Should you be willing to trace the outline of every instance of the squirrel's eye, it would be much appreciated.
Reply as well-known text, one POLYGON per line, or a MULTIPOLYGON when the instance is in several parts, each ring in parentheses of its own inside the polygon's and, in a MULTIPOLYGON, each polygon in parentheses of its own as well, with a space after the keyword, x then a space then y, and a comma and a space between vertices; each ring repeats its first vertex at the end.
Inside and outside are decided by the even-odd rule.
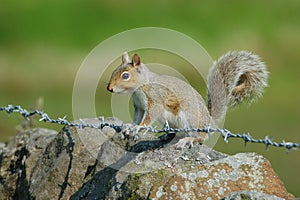
POLYGON ((127 72, 123 72, 121 76, 122 79, 127 80, 130 78, 130 74, 127 72))

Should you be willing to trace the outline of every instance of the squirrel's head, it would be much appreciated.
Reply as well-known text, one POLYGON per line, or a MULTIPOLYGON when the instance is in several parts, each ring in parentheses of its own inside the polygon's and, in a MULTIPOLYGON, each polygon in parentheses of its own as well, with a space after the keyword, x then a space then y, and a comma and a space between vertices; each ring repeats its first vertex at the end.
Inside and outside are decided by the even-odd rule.
POLYGON ((107 88, 108 91, 116 93, 131 93, 135 90, 142 85, 143 79, 141 67, 140 57, 136 54, 135 53, 130 61, 129 55, 126 51, 122 56, 122 64, 118 67, 113 72, 107 88))

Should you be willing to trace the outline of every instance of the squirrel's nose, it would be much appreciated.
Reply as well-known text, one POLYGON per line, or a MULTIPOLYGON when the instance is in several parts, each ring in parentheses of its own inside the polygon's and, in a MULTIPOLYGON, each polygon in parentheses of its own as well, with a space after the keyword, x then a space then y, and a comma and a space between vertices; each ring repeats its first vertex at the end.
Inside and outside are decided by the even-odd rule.
POLYGON ((113 92, 113 88, 110 87, 110 84, 107 85, 107 89, 109 92, 113 92))

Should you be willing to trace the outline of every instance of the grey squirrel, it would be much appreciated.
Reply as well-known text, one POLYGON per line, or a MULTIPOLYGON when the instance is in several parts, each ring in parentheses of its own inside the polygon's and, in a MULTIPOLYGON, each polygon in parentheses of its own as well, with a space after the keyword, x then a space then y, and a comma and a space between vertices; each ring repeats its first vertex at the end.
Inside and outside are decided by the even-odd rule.
MULTIPOLYGON (((260 60, 259 56, 247 51, 233 51, 225 54, 212 64, 209 72, 207 84, 208 90, 208 101, 207 105, 202 97, 192 86, 178 78, 166 75, 161 75, 151 72, 141 61, 139 56, 135 54, 130 58, 126 51, 122 56, 122 64, 114 70, 107 88, 108 91, 116 93, 131 93, 134 109, 134 124, 140 126, 147 126, 157 122, 164 124, 168 122, 169 126, 175 128, 189 128, 216 127, 224 117, 228 107, 232 107, 246 101, 250 102, 260 96, 267 85, 268 72, 264 63, 260 60)), ((190 147, 196 142, 202 143, 207 137, 207 133, 190 133, 184 138, 180 139, 176 145, 177 148, 190 147)))

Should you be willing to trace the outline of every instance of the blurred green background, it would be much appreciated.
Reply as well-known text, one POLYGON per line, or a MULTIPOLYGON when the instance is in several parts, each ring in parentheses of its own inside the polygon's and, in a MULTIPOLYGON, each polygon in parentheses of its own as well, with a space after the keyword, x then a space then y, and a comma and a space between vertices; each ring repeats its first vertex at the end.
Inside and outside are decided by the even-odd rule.
MULTIPOLYGON (((37 0, 15 1, 2 0, 0 6, 0 107, 9 104, 17 104, 29 109, 34 107, 35 103, 41 96, 44 100, 44 110, 55 118, 67 115, 68 119, 72 119, 72 88, 76 73, 84 59, 97 44, 111 36, 129 29, 148 26, 163 27, 173 29, 188 35, 199 42, 214 59, 227 51, 244 49, 252 51, 260 55, 269 67, 270 75, 269 88, 267 88, 264 97, 250 107, 242 106, 229 112, 226 119, 225 127, 234 132, 251 132, 254 137, 263 139, 266 135, 273 136, 276 141, 286 140, 300 143, 299 127, 300 107, 299 80, 300 70, 300 2, 296 0, 278 0, 268 1, 264 0, 244 1, 198 1, 164 0, 141 1, 133 0, 129 2, 112 0, 98 1, 94 0, 82 1, 37 0)), ((285 149, 271 148, 267 152, 264 146, 259 144, 248 144, 245 149, 243 142, 233 139, 227 144, 220 139, 215 148, 220 151, 232 154, 239 152, 257 152, 269 159, 273 167, 285 184, 288 191, 300 197, 300 181, 298 177, 298 172, 300 168, 300 151, 293 151, 287 154, 285 149)), ((17 115, 12 115, 9 119, 5 113, 0 113, 0 141, 5 141, 14 136, 23 120, 17 115)), ((110 104, 109 95, 105 90, 105 83, 100 81, 99 92, 96 96, 97 109, 110 104)), ((40 123, 35 126, 48 127, 58 130, 62 127, 40 123)), ((110 116, 111 112, 107 110, 97 110, 98 115, 110 116)), ((197 85, 196 80, 189 80, 193 85, 197 85)))

